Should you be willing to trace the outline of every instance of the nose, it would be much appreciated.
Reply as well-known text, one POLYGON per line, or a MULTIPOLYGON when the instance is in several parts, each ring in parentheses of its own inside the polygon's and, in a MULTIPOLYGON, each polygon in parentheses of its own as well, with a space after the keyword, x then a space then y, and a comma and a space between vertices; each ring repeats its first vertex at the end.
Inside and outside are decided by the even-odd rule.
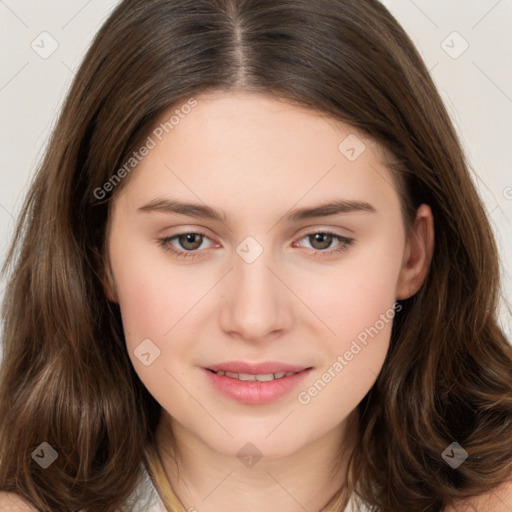
POLYGON ((238 254, 234 254, 234 267, 225 279, 223 293, 224 297, 220 319, 221 328, 231 335, 250 341, 263 341, 289 329, 293 322, 292 302, 294 294, 285 286, 286 279, 279 267, 272 260, 270 251, 264 250, 254 261, 246 260, 238 254))

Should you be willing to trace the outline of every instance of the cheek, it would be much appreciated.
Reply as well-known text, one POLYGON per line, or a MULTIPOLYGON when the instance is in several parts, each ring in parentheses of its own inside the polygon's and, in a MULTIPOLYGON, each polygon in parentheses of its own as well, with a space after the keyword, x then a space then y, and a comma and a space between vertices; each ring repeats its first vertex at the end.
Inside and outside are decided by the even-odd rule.
POLYGON ((178 383, 184 379, 180 369, 172 368, 172 374, 177 380, 173 379, 166 370, 172 367, 172 361, 186 358, 186 352, 189 348, 182 331, 189 328, 187 312, 198 299, 197 275, 191 275, 181 272, 178 266, 173 270, 166 261, 165 253, 160 254, 154 250, 149 250, 139 241, 130 252, 117 251, 114 245, 111 253, 111 262, 117 288, 127 351, 135 371, 147 389, 159 403, 169 405, 169 396, 173 396, 172 410, 190 407, 178 383), (168 343, 172 338, 173 344, 168 343))
POLYGON ((327 336, 331 341, 332 348, 342 349, 348 340, 355 338, 360 332, 376 323, 395 303, 397 281, 401 266, 401 252, 393 249, 391 244, 380 241, 364 249, 348 255, 335 271, 331 268, 314 276, 303 276, 301 290, 302 296, 328 328, 332 336, 327 336))
POLYGON ((127 244, 134 248, 126 252, 118 250, 120 245, 113 244, 110 256, 115 279, 125 334, 128 348, 132 351, 144 338, 154 339, 160 346, 165 336, 172 328, 179 318, 185 314, 184 305, 190 302, 187 298, 189 294, 194 296, 194 280, 184 278, 177 268, 173 274, 169 274, 169 265, 165 263, 165 254, 159 254, 159 251, 144 249, 145 244, 139 243, 127 244))
POLYGON ((324 340, 324 357, 318 370, 302 388, 297 397, 299 403, 317 409, 319 414, 326 414, 334 422, 338 421, 356 407, 373 385, 383 365, 389 345, 393 320, 400 310, 400 306, 395 309, 395 296, 396 284, 401 266, 401 245, 387 243, 384 237, 367 250, 358 252, 356 256, 346 259, 336 275, 331 271, 323 287, 323 293, 310 294, 309 299, 331 332, 324 340))

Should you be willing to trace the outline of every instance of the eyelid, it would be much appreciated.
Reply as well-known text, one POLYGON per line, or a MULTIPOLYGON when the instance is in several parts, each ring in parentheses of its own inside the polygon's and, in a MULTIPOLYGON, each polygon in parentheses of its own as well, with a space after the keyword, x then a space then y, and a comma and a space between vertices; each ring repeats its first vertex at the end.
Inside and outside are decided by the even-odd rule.
POLYGON ((301 231, 297 238, 302 238, 305 236, 314 234, 319 233, 327 233, 344 238, 351 238, 349 236, 337 231, 344 229, 353 233, 353 231, 347 228, 333 227, 314 227, 308 226, 301 231))

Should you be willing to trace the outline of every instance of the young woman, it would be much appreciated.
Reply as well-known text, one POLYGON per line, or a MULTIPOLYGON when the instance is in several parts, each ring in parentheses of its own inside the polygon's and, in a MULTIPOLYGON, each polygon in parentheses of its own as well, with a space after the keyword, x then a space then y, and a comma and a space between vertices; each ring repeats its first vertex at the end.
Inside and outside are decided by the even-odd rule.
POLYGON ((83 511, 310 511, 441 512, 469 510, 509 511, 512 506, 512 348, 498 326, 496 308, 500 288, 496 245, 453 127, 428 72, 406 34, 380 2, 369 0, 147 0, 123 0, 101 29, 78 72, 21 215, 5 271, 11 270, 4 305, 3 358, 0 387, 0 510, 83 511))

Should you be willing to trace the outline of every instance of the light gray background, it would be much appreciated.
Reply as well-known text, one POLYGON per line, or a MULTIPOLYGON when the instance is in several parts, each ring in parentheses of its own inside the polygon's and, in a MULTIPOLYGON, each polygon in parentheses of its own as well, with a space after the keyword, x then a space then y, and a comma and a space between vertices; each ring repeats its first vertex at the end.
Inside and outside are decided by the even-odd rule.
MULTIPOLYGON (((384 2, 413 39, 429 68, 460 134, 473 170, 478 188, 487 206, 488 214, 495 231, 501 254, 504 293, 509 301, 512 294, 512 65, 512 0, 389 0, 384 2)), ((12 235, 14 223, 29 182, 41 157, 65 94, 79 64, 93 37, 119 0, 0 0, 0 169, 0 262, 4 261, 6 248, 12 235), (43 55, 52 49, 52 44, 59 45, 50 56, 43 55)), ((510 316, 502 303, 500 320, 510 339, 512 331, 510 316)), ((0 296, 4 285, 3 281, 0 285, 0 296)))

